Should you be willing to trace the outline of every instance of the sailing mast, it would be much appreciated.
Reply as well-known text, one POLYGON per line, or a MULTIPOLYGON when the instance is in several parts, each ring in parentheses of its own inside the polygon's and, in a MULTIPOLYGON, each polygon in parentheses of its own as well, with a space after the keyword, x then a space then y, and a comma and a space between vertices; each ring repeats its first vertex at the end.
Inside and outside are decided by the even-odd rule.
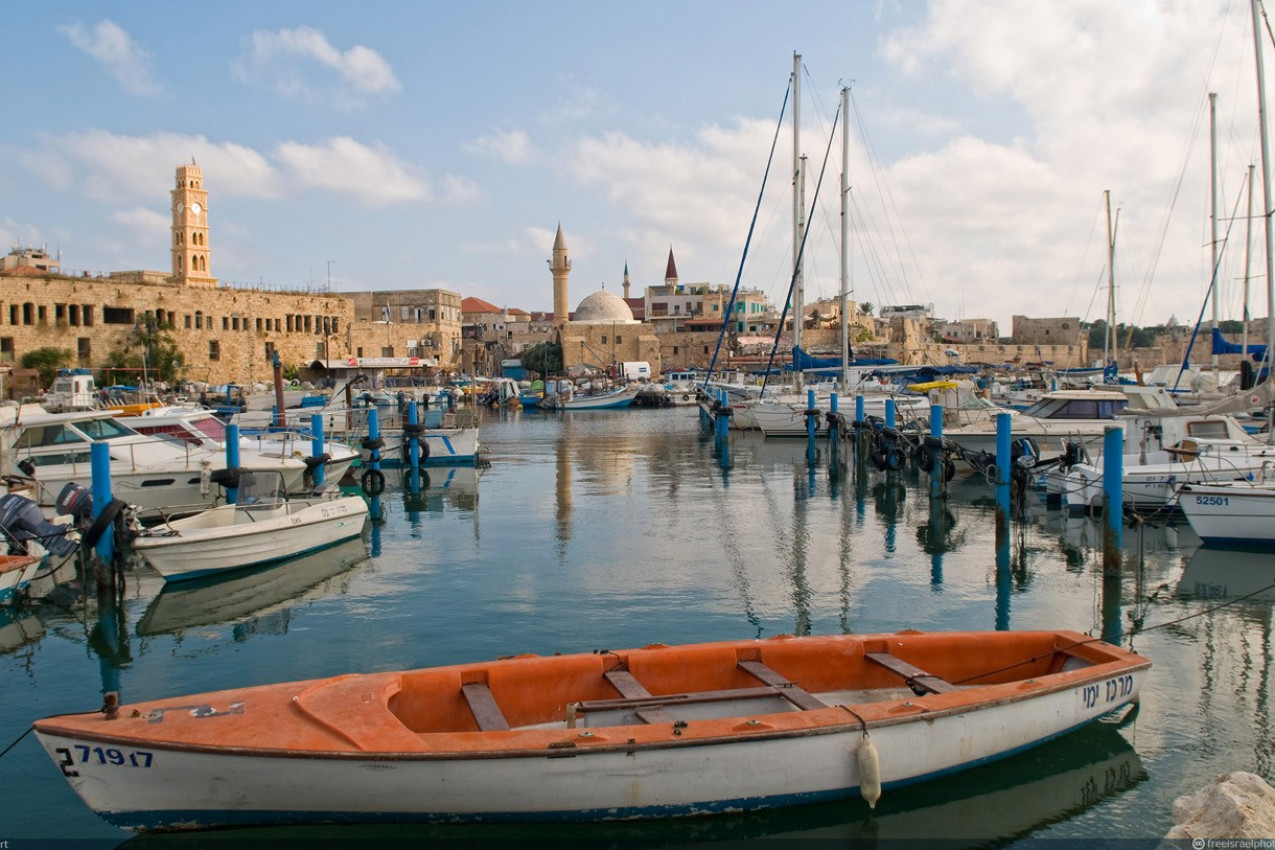
MULTIPOLYGON (((1264 68, 1261 41, 1262 30, 1259 12, 1259 0, 1251 0, 1252 19, 1255 48, 1263 188, 1263 216, 1265 223, 1266 274, 1268 305, 1267 328, 1267 382, 1272 380, 1270 365, 1272 352, 1275 348, 1275 250, 1275 234, 1271 218, 1272 204, 1271 178, 1269 171, 1269 147, 1265 98, 1264 68)), ((1268 424, 1268 442, 1275 442, 1275 427, 1270 427, 1274 422, 1268 424)), ((1272 407, 1272 416, 1275 421, 1275 407, 1272 407)))
POLYGON ((1115 232, 1111 215, 1110 190, 1104 190, 1106 205, 1108 236, 1108 277, 1109 277, 1106 333, 1104 337, 1104 371, 1110 363, 1117 362, 1117 383, 1118 381, 1118 337, 1115 324, 1116 309, 1114 273, 1114 258, 1115 232))
POLYGON ((1243 303, 1243 317, 1242 352, 1246 357, 1248 353, 1250 310, 1251 258, 1251 234, 1253 214, 1253 190, 1255 165, 1250 163, 1248 170, 1247 192, 1248 210, 1246 220, 1246 240, 1243 303))
POLYGON ((841 91, 843 123, 842 128, 842 163, 840 193, 841 202, 840 307, 841 327, 840 331, 841 375, 840 392, 849 393, 849 330, 848 326, 849 286, 849 208, 848 204, 849 192, 848 174, 849 168, 849 102, 849 87, 843 87, 841 91))
MULTIPOLYGON (((804 159, 801 154, 800 141, 800 109, 799 100, 801 55, 795 52, 792 76, 793 106, 792 116, 793 124, 793 264, 793 345, 794 351, 801 346, 803 318, 803 287, 800 250, 803 242, 804 220, 804 159)), ((801 382, 801 373, 796 371, 795 377, 799 389, 801 382)))
MULTIPOLYGON (((1210 326, 1211 339, 1215 334, 1219 324, 1219 294, 1217 290, 1218 245, 1217 182, 1216 143, 1216 93, 1210 92, 1208 96, 1210 109, 1210 164, 1211 246, 1213 277, 1212 306, 1212 316, 1210 326)), ((1212 365, 1215 375, 1219 368, 1219 354, 1214 350, 1212 357, 1212 365)))

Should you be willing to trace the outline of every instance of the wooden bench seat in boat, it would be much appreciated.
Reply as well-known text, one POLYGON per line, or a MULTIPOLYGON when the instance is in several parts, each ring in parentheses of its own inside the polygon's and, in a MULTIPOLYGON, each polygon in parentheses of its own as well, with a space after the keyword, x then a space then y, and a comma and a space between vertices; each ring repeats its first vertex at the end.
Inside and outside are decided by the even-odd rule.
POLYGON ((816 710, 829 707, 825 703, 768 667, 760 661, 740 660, 738 666, 765 684, 775 689, 782 696, 794 705, 803 710, 816 710))
POLYGON ((927 672, 887 652, 865 652, 865 658, 890 670, 903 678, 910 688, 919 695, 926 693, 946 693, 958 690, 956 686, 933 674, 927 672))
POLYGON ((478 682, 462 683, 461 690, 480 731, 508 731, 510 727, 500 708, 486 683, 478 682))
MULTIPOLYGON (((604 673, 604 677, 624 699, 645 700, 652 700, 653 696, 627 669, 615 668, 604 673)), ((664 709, 657 706, 646 708, 638 708, 635 712, 640 719, 649 724, 656 723, 673 723, 675 719, 664 709)))

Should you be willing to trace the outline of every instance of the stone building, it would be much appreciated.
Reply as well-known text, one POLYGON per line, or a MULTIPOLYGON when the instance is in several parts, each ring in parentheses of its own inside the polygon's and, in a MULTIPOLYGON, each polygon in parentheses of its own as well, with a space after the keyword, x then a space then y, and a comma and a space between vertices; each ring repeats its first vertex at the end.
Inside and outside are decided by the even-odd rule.
POLYGON ((303 368, 317 361, 355 357, 427 354, 446 367, 460 361, 460 295, 442 290, 379 292, 350 295, 304 290, 282 291, 228 287, 213 276, 209 199, 199 166, 179 165, 171 198, 170 270, 68 275, 44 251, 14 250, 0 265, 0 364, 12 364, 34 349, 51 346, 71 352, 70 366, 101 369, 111 354, 135 346, 135 332, 148 312, 160 322, 186 359, 185 379, 215 383, 269 380, 276 351, 285 367, 303 368))
POLYGON ((1061 345, 1074 346, 1079 345, 1084 334, 1079 317, 1047 318, 1032 318, 1015 314, 1012 318, 1012 343, 1018 346, 1043 345, 1061 345))

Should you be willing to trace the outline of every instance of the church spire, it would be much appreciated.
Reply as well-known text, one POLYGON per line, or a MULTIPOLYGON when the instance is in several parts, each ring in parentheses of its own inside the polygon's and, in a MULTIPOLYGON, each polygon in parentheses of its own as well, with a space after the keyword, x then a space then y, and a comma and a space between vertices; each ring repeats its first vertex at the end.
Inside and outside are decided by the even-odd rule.
POLYGON ((673 251, 670 245, 670 248, 666 270, 665 279, 665 283, 669 285, 676 285, 678 280, 678 275, 674 259, 673 251))

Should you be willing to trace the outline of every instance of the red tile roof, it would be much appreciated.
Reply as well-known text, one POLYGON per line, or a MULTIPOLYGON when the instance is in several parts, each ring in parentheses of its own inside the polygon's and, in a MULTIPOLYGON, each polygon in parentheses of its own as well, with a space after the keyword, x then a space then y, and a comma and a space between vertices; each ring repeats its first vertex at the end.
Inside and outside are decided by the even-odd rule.
POLYGON ((502 309, 482 299, 474 297, 467 297, 462 300, 461 309, 463 313, 487 313, 500 314, 504 312, 502 309))

